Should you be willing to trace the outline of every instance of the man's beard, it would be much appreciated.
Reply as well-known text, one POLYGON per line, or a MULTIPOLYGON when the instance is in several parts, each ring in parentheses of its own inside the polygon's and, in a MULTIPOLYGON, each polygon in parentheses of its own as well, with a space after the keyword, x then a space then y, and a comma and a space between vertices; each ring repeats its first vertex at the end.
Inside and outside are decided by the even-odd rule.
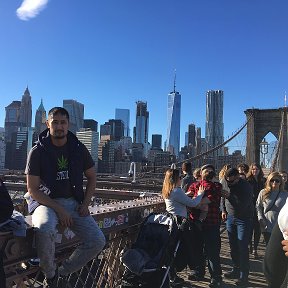
POLYGON ((60 130, 56 131, 54 131, 56 132, 52 135, 54 139, 60 139, 58 140, 66 138, 67 134, 67 132, 65 135, 64 131, 60 130))

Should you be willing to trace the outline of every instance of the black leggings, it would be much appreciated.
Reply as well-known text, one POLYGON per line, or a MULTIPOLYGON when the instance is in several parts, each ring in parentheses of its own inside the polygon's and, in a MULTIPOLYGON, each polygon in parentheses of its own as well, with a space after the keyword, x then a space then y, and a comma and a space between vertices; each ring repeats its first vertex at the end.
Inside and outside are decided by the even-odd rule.
POLYGON ((254 216, 253 224, 253 228, 251 234, 251 240, 250 245, 256 252, 257 250, 261 235, 261 231, 259 222, 257 216, 254 216), (254 240, 253 242, 253 246, 252 244, 252 240, 254 240), (253 231, 254 233, 254 238, 253 235, 253 231))

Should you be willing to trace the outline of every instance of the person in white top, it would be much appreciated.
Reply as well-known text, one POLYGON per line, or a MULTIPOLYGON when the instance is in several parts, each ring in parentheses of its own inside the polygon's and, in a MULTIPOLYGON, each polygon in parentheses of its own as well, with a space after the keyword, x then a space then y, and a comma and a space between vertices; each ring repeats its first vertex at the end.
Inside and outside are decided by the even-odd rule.
MULTIPOLYGON (((166 212, 170 213, 180 219, 187 218, 187 207, 195 207, 200 204, 204 193, 204 189, 201 185, 197 196, 193 198, 188 197, 180 187, 181 185, 180 171, 177 169, 168 169, 165 174, 165 177, 163 183, 162 192, 162 196, 164 199, 166 207, 166 212)), ((178 285, 184 282, 184 279, 180 278, 176 273, 174 267, 171 267, 170 274, 170 283, 173 285, 178 285)), ((185 245, 183 241, 182 245, 185 245)))

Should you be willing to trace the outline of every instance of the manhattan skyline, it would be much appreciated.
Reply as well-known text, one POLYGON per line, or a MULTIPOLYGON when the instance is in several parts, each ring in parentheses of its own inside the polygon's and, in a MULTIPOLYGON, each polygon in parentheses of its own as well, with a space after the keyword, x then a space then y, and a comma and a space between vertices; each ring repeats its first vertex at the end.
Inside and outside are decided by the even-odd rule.
POLYGON ((288 4, 285 0, 272 3, 268 0, 242 1, 215 1, 167 0, 136 2, 131 0, 123 1, 113 0, 104 2, 91 0, 87 0, 84 5, 79 1, 40 1, 47 4, 43 9, 26 15, 35 15, 23 21, 17 16, 16 12, 21 3, 13 0, 0 2, 0 34, 2 41, 0 56, 0 112, 0 126, 4 127, 5 109, 13 100, 20 100, 27 85, 32 96, 33 118, 42 98, 47 111, 54 106, 62 106, 63 99, 73 99, 85 105, 85 117, 97 120, 100 125, 114 117, 115 108, 129 109, 131 128, 135 125, 134 120, 136 101, 147 102, 150 114, 149 121, 149 142, 152 134, 162 134, 164 143, 167 137, 167 96, 173 88, 174 69, 177 69, 177 90, 182 96, 181 123, 181 147, 184 143, 184 135, 190 123, 202 128, 202 138, 205 130, 205 98, 207 90, 224 90, 224 137, 230 135, 245 122, 244 110, 251 108, 276 108, 284 106, 284 95, 287 88, 287 55, 288 41, 286 16, 288 9, 288 4))

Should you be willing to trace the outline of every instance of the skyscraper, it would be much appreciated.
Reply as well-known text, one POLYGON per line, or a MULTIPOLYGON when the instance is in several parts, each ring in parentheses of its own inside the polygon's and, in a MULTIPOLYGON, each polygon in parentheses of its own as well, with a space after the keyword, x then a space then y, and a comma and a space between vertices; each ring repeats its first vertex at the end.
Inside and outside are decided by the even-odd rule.
POLYGON ((167 143, 167 150, 171 153, 177 156, 178 156, 180 149, 180 124, 181 102, 181 95, 180 93, 176 91, 176 77, 175 75, 174 82, 174 90, 169 94, 168 95, 168 116, 167 143))
POLYGON ((93 160, 95 164, 95 168, 97 172, 98 169, 98 142, 99 136, 98 132, 91 130, 93 129, 87 128, 81 128, 79 132, 76 132, 76 135, 80 141, 84 144, 90 153, 93 160))
POLYGON ((135 139, 135 143, 142 143, 143 145, 148 143, 148 135, 149 117, 149 113, 147 110, 147 102, 137 101, 136 103, 137 107, 136 108, 136 120, 135 139))
POLYGON ((188 145, 192 145, 190 146, 194 147, 196 146, 196 129, 194 124, 189 124, 188 127, 188 145))
POLYGON ((130 135, 130 110, 128 109, 122 109, 116 108, 115 111, 115 119, 118 120, 122 120, 124 124, 124 135, 125 137, 129 137, 130 135))
POLYGON ((63 100, 63 107, 68 111, 69 115, 69 130, 75 134, 78 131, 82 128, 84 127, 84 106, 82 103, 78 102, 75 100, 63 100))
POLYGON ((100 126, 100 137, 104 135, 110 135, 111 137, 110 139, 115 141, 119 141, 124 135, 124 124, 122 120, 120 120, 110 119, 109 121, 100 126))
POLYGON ((5 108, 6 113, 5 122, 5 142, 11 142, 12 138, 12 134, 13 132, 17 132, 19 127, 20 127, 20 113, 21 101, 14 101, 11 103, 6 107, 5 108))
MULTIPOLYGON (((224 142, 224 135, 223 112, 223 90, 209 90, 206 94, 206 126, 205 137, 207 145, 208 150, 224 142)), ((224 149, 217 151, 217 155, 224 155, 224 149)))
POLYGON ((93 131, 98 132, 98 122, 96 120, 92 119, 84 119, 84 128, 89 128, 93 131))
POLYGON ((22 97, 20 111, 20 119, 19 119, 21 127, 31 127, 32 121, 32 103, 30 93, 28 87, 29 86, 27 86, 22 97))
POLYGON ((152 134, 152 149, 155 148, 161 149, 162 147, 162 135, 158 134, 152 134))
POLYGON ((35 120, 35 136, 37 136, 43 131, 47 128, 46 123, 47 116, 46 115, 46 111, 43 105, 43 102, 41 98, 41 102, 37 110, 36 109, 35 120))

